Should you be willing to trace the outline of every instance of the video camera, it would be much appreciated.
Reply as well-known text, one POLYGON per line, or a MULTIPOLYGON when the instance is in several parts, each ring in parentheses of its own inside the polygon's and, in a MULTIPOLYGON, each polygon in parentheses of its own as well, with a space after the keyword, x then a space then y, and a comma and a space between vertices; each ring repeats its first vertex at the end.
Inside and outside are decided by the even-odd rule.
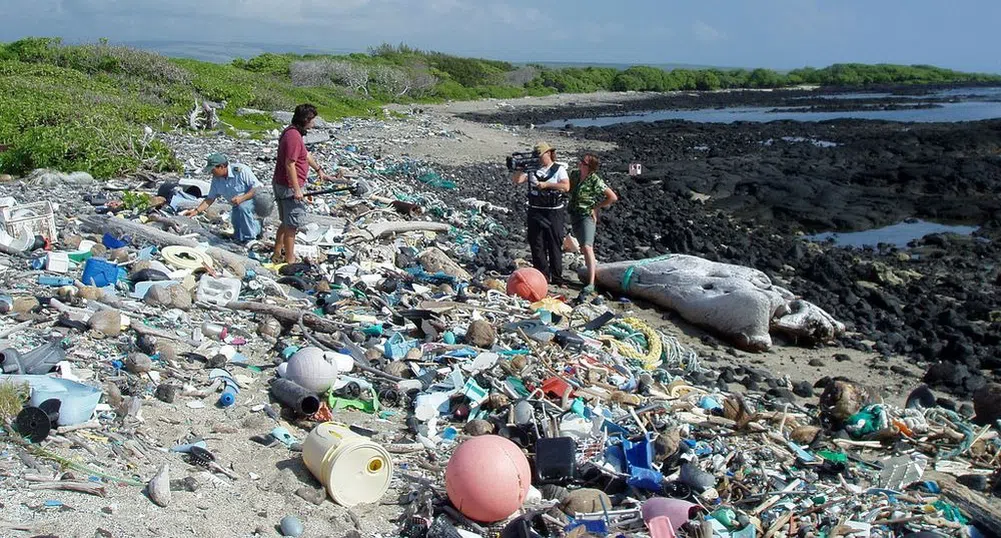
POLYGON ((521 171, 530 174, 541 167, 539 156, 535 151, 529 151, 527 152, 516 152, 506 158, 506 165, 509 171, 521 171))

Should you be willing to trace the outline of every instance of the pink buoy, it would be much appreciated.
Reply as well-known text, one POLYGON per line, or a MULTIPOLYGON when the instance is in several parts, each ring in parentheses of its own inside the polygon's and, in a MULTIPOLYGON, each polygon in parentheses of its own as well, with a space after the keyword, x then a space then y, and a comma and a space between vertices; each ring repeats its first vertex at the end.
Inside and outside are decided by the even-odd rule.
POLYGON ((698 505, 678 499, 661 497, 655 497, 644 502, 642 506, 642 514, 644 521, 648 523, 655 518, 665 516, 672 522, 673 530, 676 531, 691 518, 691 513, 693 508, 698 508, 698 505))
POLYGON ((450 501, 463 515, 480 522, 493 522, 502 520, 510 516, 522 506, 531 484, 531 472, 527 458, 517 446, 507 439, 494 435, 483 435, 465 441, 455 450, 446 467, 445 476, 446 491, 450 501))
POLYGON ((534 302, 540 301, 548 295, 548 283, 545 276, 541 272, 534 268, 522 268, 515 271, 508 279, 506 289, 508 295, 516 295, 524 299, 534 302))

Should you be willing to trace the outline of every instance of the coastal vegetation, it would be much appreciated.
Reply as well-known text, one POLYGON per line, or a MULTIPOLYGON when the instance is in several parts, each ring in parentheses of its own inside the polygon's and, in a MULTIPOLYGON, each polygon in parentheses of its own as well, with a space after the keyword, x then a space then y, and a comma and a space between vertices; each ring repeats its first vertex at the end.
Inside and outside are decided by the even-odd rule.
POLYGON ((839 64, 821 69, 805 68, 782 73, 766 69, 676 69, 668 71, 644 65, 621 70, 607 67, 550 67, 462 57, 385 44, 363 53, 332 55, 265 54, 224 64, 165 57, 152 52, 102 42, 69 46, 54 38, 29 38, 0 45, 0 149, 0 172, 22 175, 38 167, 86 171, 97 177, 112 177, 140 170, 158 171, 179 170, 180 164, 154 134, 186 125, 188 113, 202 100, 226 103, 219 115, 226 130, 253 132, 280 127, 267 113, 236 114, 239 109, 286 110, 301 102, 313 102, 324 117, 375 116, 383 104, 394 102, 435 102, 484 98, 512 98, 565 92, 711 90, 738 88, 777 88, 804 84, 846 86, 884 84, 967 83, 1001 82, 1001 76, 965 73, 929 66, 839 64))

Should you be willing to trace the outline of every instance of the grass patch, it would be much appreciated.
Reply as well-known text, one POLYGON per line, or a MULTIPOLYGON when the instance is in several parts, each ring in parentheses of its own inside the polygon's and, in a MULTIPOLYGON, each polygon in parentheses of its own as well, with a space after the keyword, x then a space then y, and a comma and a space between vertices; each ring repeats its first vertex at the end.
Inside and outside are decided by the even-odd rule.
POLYGON ((4 424, 13 420, 23 408, 24 403, 28 402, 30 395, 30 386, 26 383, 20 384, 16 384, 12 382, 0 382, 0 424, 4 424))

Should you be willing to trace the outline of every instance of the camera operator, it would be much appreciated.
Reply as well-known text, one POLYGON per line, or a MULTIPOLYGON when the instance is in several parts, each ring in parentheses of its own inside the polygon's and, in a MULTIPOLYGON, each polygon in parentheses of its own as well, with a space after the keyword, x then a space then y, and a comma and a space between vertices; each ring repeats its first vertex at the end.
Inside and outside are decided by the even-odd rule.
POLYGON ((521 185, 527 181, 529 185, 528 199, 527 236, 532 256, 533 266, 541 272, 550 284, 562 284, 562 248, 565 235, 565 205, 564 196, 570 189, 569 176, 565 166, 555 162, 556 153, 554 148, 543 142, 534 147, 534 153, 538 156, 539 167, 534 170, 519 170, 514 172, 512 180, 515 185, 521 185))

